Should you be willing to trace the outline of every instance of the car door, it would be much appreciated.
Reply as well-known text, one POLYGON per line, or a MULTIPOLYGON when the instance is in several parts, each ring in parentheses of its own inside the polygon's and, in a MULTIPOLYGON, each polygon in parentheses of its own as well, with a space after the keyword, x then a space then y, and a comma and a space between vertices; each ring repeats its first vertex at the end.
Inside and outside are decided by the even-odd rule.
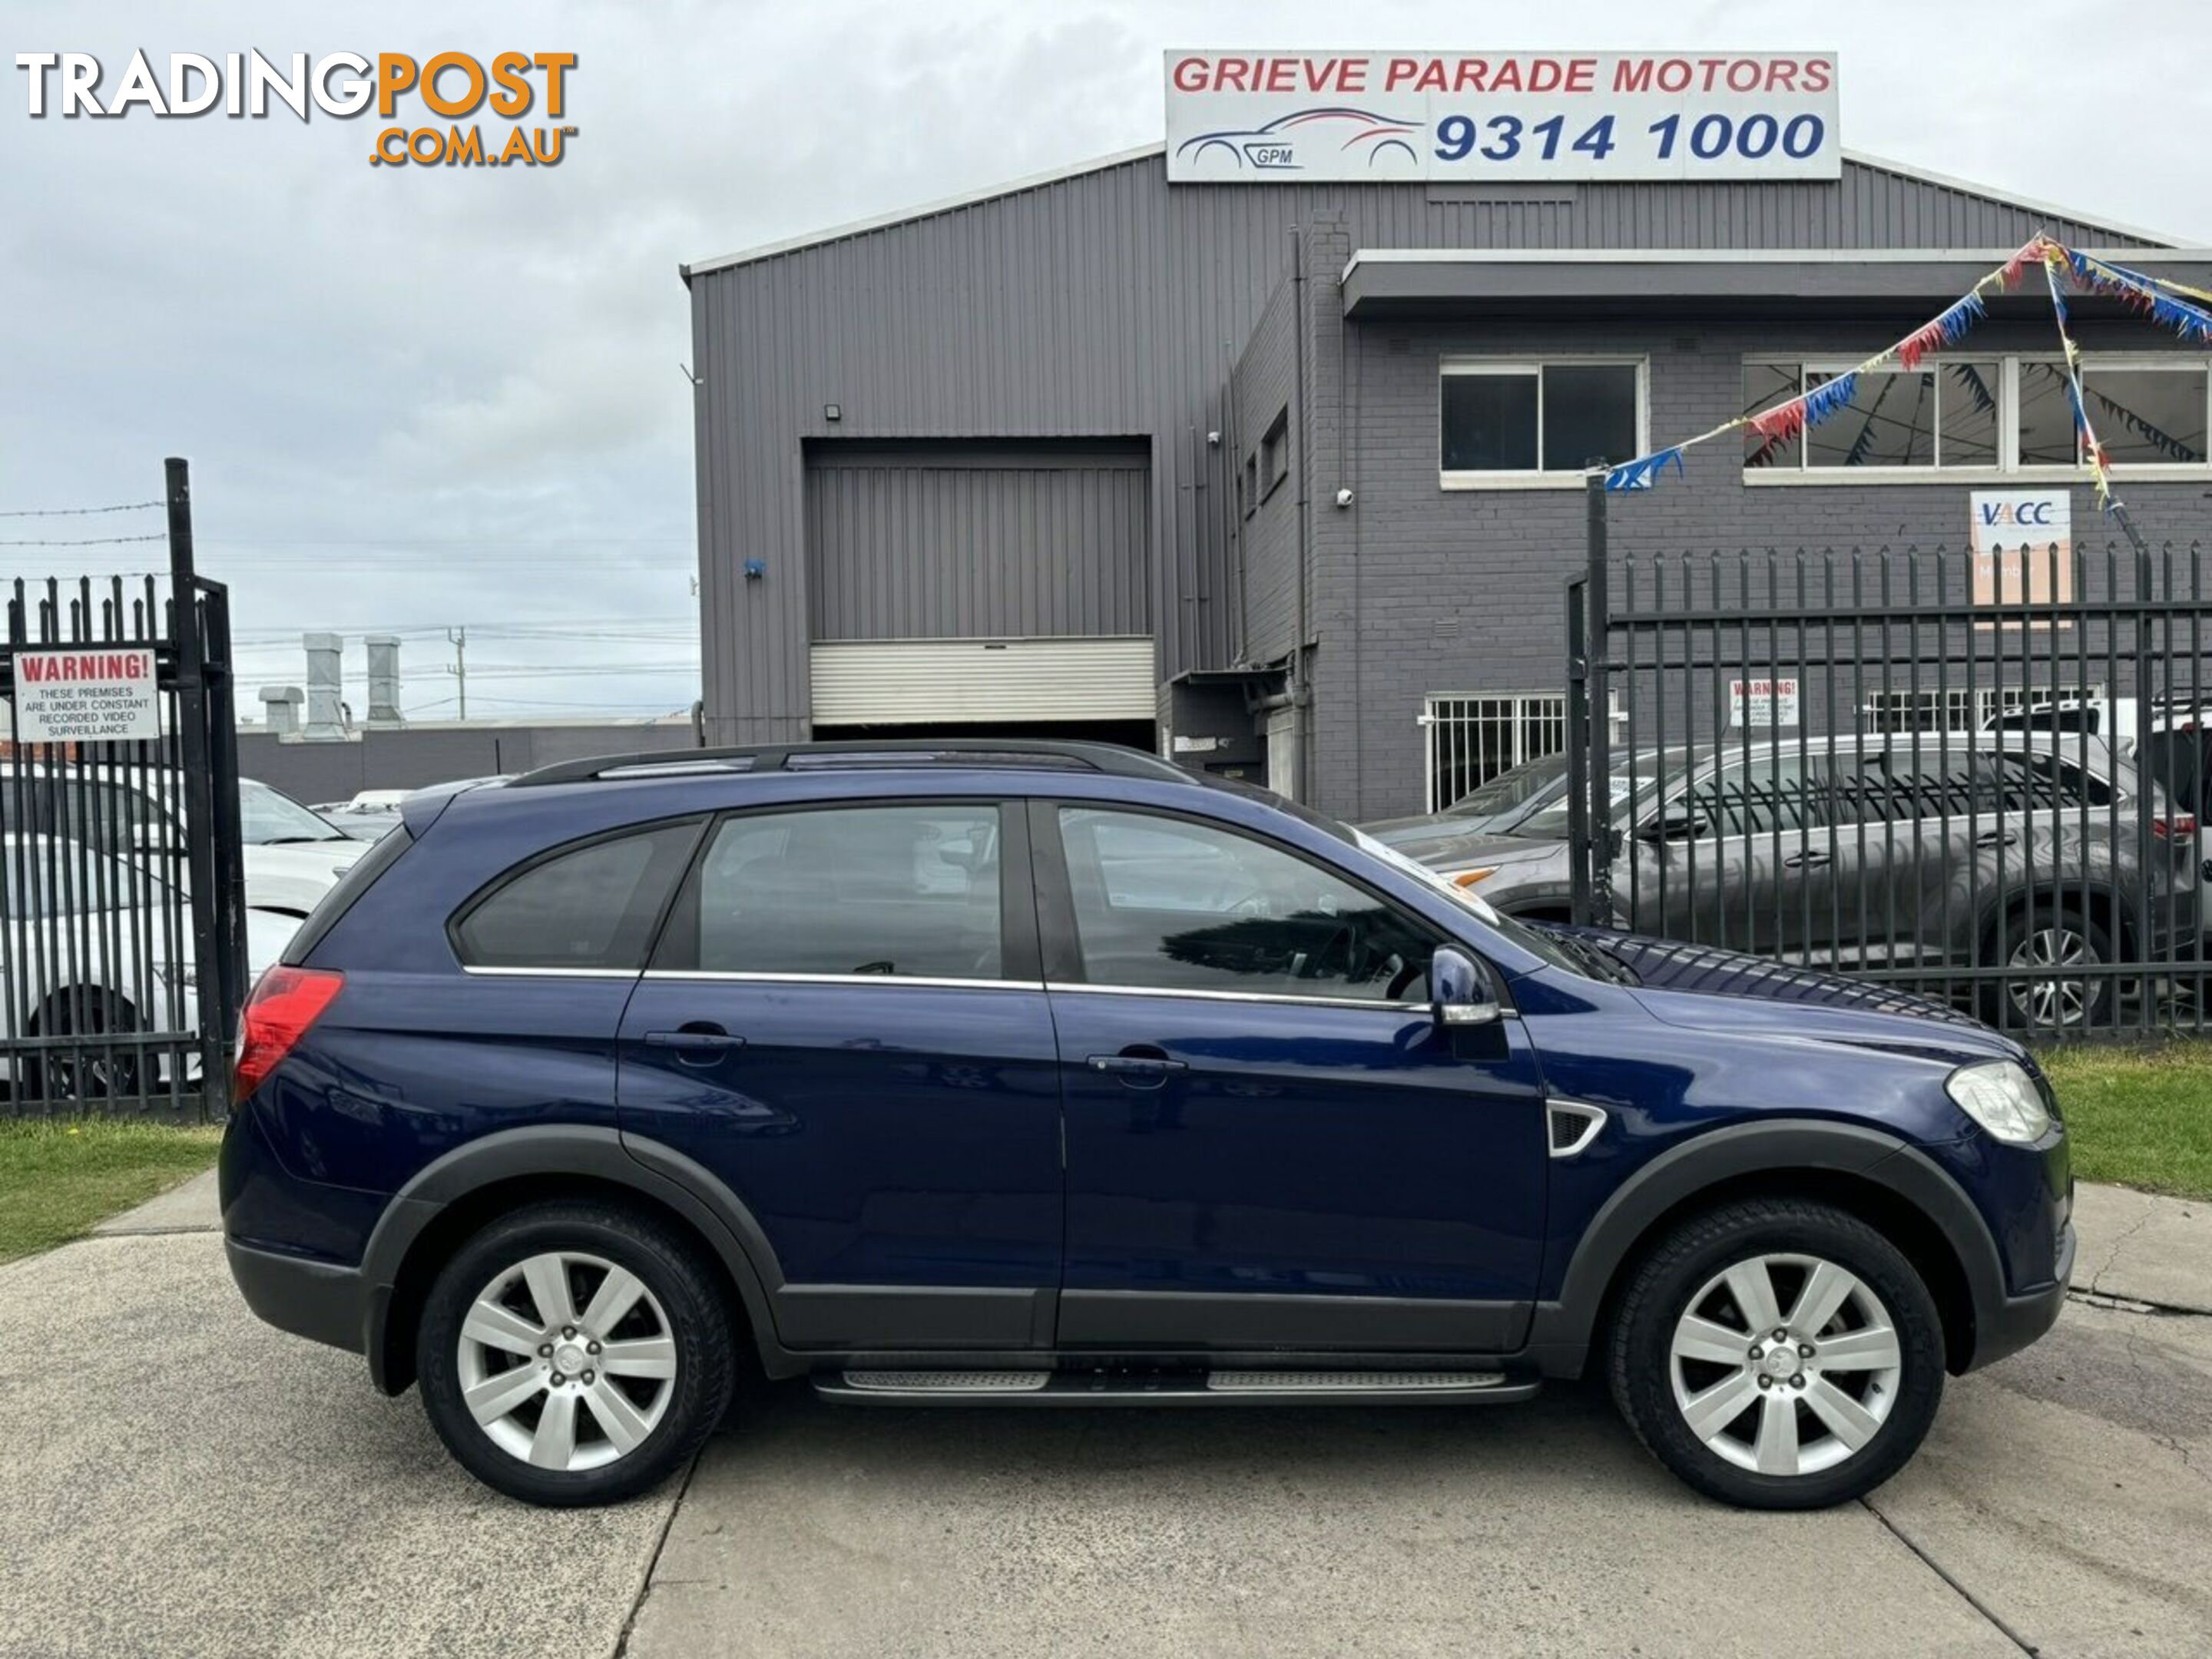
POLYGON ((1522 1340, 1537 1278, 1547 1184, 1540 1081, 1534 1055, 1516 1019, 1502 1020, 1472 1046, 1437 1028, 1426 1004, 1427 958, 1443 936, 1335 868, 1279 843, 1211 820, 1132 807, 1070 802, 1036 805, 1039 906, 1064 1088, 1067 1152, 1066 1255, 1059 1326, 1060 1346, 1503 1351, 1522 1340))
POLYGON ((1855 863, 1854 848, 1829 833, 1828 763, 1826 756, 1784 750, 1721 760, 1642 828, 1626 852, 1634 863, 1632 881, 1615 877, 1616 895, 1634 894, 1631 927, 1670 938, 1792 958, 1819 957, 1832 942, 1838 899, 1855 863))
POLYGON ((618 1088, 623 1131, 676 1150, 708 1170, 748 1207, 775 1259, 772 1311, 783 1341, 804 1348, 1024 1347, 1048 1344, 1060 1263, 1062 1205, 1058 1059, 1037 962, 1026 829, 1019 812, 993 799, 860 800, 731 813, 716 823, 622 1023, 618 1088))

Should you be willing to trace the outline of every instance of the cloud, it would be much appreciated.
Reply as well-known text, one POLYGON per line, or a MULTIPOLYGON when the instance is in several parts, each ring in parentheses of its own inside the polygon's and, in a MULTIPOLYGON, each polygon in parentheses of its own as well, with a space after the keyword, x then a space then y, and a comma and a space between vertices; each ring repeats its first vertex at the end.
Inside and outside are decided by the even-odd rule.
MULTIPOLYGON (((117 75, 131 52, 574 49, 569 158, 556 169, 511 173, 368 166, 374 121, 27 120, 18 70, 0 80, 0 509, 138 501, 157 492, 163 454, 193 459, 204 566, 232 583, 249 683, 298 677, 297 632, 408 625, 405 702, 451 707, 445 626, 470 625, 472 660, 544 674, 486 676, 471 712, 544 713, 684 707, 697 692, 690 577, 693 530, 690 319, 678 264, 972 189, 1158 138, 1161 49, 1188 44, 1486 46, 1516 44, 1802 47, 1800 18, 1742 3, 1658 14, 1607 0, 1578 11, 1571 29, 1496 23, 1460 4, 1413 3, 1349 15, 1336 3, 1187 3, 726 4, 671 0, 469 8, 409 0, 345 15, 269 3, 176 8, 128 0, 54 15, 40 46, 94 52, 117 75)), ((1931 45, 1924 4, 1864 4, 1825 16, 1819 33, 1842 54, 1846 138, 1855 148, 2212 241, 2212 210, 2195 137, 2212 126, 2212 86, 2161 44, 2196 34, 2196 9, 2166 3, 2103 13, 2021 0, 1950 10, 1931 45)), ((0 575, 149 566, 158 546, 0 550, 0 575)))

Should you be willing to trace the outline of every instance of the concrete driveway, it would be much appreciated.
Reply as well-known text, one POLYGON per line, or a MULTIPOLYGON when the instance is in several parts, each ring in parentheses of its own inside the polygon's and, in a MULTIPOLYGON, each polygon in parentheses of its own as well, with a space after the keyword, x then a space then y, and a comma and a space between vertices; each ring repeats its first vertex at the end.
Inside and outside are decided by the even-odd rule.
POLYGON ((490 1496, 447 1463, 414 1400, 378 1397, 356 1359, 283 1337, 251 1320, 227 1279, 206 1185, 198 1182, 84 1242, 0 1269, 0 1410, 11 1427, 0 1535, 0 1650, 10 1655, 621 1655, 1350 1653, 1487 1655, 2203 1654, 2212 1626, 2212 1208, 2085 1188, 2083 1289, 2050 1340, 1950 1389, 1931 1439, 1911 1467, 1869 1502, 1811 1516, 1749 1516, 1698 1500, 1650 1462, 1595 1390, 1559 1389, 1519 1408, 1264 1413, 852 1411, 820 1405, 801 1387, 766 1391, 677 1487, 617 1511, 538 1513, 490 1496))

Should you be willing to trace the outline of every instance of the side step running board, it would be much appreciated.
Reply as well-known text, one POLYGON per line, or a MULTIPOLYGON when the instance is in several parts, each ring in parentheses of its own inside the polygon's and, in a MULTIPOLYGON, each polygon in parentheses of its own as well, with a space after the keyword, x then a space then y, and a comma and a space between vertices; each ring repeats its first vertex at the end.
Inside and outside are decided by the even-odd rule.
POLYGON ((981 1370, 849 1370, 817 1375, 813 1387, 821 1397, 848 1403, 924 1405, 1106 1406, 1502 1403, 1528 1399, 1539 1391, 1538 1381, 1514 1379, 1498 1370, 1231 1370, 1212 1371, 981 1370))

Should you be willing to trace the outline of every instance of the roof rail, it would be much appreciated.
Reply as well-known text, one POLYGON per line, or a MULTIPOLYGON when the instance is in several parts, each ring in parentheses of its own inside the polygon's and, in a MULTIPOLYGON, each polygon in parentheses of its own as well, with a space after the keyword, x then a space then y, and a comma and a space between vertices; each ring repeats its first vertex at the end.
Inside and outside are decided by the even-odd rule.
POLYGON ((582 758, 539 768, 510 781, 508 789, 576 782, 685 775, 718 771, 743 773, 959 764, 982 767, 1048 767, 1188 783, 1193 776, 1164 758, 1099 742, 977 738, 836 741, 651 751, 582 758))

